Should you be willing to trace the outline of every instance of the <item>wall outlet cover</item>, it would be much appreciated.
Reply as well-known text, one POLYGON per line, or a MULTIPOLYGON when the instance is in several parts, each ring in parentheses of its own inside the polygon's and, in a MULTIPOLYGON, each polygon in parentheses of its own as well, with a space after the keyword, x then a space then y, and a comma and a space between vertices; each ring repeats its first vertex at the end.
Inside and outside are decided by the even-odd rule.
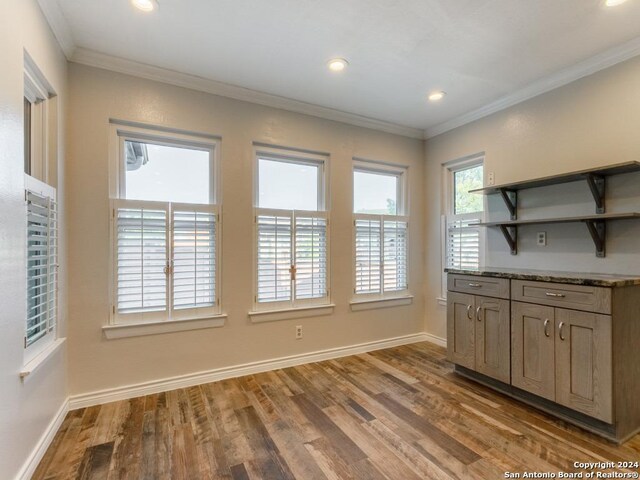
POLYGON ((540 246, 546 246, 547 243, 546 232, 538 232, 537 235, 537 245, 540 246))
POLYGON ((492 171, 488 173, 488 177, 487 182, 489 186, 491 186, 495 184, 495 176, 493 171, 492 171))

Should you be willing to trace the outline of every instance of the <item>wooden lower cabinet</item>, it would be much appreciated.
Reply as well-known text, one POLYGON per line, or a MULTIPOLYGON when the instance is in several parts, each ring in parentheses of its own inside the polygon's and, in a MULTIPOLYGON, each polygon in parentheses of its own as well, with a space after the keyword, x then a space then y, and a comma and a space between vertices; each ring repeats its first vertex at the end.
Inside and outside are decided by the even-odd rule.
POLYGON ((612 402, 612 345, 610 316, 513 301, 511 322, 512 338, 512 385, 529 392, 608 423, 613 421, 612 402))
POLYGON ((501 299, 449 292, 448 297, 447 320, 448 332, 448 359, 454 363, 476 371, 492 378, 508 383, 510 379, 510 348, 509 301, 501 299))
POLYGON ((521 389, 550 400, 555 400, 555 381, 554 308, 540 305, 512 302, 511 325, 512 338, 511 357, 511 384, 521 389))
POLYGON ((470 369, 475 369, 475 328, 474 317, 475 299, 473 295, 451 292, 448 293, 447 312, 448 358, 452 362, 470 369))
POLYGON ((557 333, 555 341, 556 402, 572 409, 609 423, 613 422, 612 393, 613 380, 612 375, 612 316, 555 308, 557 333))
POLYGON ((475 314, 476 318, 475 327, 475 357, 476 361, 475 370, 480 373, 506 383, 510 383, 510 314, 510 302, 507 300, 484 297, 475 297, 475 314))

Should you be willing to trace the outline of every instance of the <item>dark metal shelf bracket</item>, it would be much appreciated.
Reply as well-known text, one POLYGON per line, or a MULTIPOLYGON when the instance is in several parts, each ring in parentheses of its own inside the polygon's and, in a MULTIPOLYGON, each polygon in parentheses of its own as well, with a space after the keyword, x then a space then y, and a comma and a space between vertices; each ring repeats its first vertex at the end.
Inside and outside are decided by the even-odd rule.
POLYGON ((517 226, 513 226, 499 225, 499 227, 507 242, 510 248, 512 255, 517 255, 517 226))
POLYGON ((592 174, 587 174, 586 177, 589 188, 593 196, 594 200, 596 204, 596 213, 599 214, 605 213, 605 177, 603 176, 592 174))
POLYGON ((509 211, 511 220, 517 220, 517 191, 513 190, 504 189, 500 189, 499 191, 503 200, 509 211))
POLYGON ((593 241, 596 248, 596 257, 605 257, 606 235, 606 222, 602 220, 587 220, 585 222, 593 241))

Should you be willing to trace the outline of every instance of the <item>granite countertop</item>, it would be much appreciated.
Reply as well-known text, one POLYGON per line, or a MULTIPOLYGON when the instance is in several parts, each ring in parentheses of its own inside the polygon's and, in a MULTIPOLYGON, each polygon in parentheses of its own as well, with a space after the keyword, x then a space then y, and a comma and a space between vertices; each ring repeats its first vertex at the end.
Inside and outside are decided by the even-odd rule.
POLYGON ((500 268, 485 267, 478 270, 450 269, 445 269, 445 272, 456 274, 527 280, 552 282, 579 285, 602 287, 619 287, 635 285, 640 285, 640 276, 609 274, 547 271, 524 269, 500 268))

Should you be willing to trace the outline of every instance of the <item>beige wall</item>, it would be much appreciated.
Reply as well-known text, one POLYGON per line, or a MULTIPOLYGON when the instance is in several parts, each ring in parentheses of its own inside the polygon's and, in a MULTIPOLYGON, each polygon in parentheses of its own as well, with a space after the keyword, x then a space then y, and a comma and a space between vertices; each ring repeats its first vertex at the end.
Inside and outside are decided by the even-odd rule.
POLYGON ((79 65, 71 64, 67 176, 70 225, 70 363, 71 394, 78 394, 256 361, 417 333, 423 330, 422 280, 423 276, 423 142, 220 97, 79 65), (108 150, 109 118, 133 121, 218 135, 222 137, 221 154, 223 222, 222 257, 222 308, 228 315, 227 325, 221 328, 112 340, 104 339, 101 329, 108 322, 109 248, 108 150), (331 231, 331 285, 335 314, 330 316, 252 324, 246 316, 252 305, 252 145, 255 141, 330 153, 331 231), (410 215, 410 288, 416 296, 413 305, 353 313, 348 309, 351 296, 352 261, 351 172, 353 156, 396 162, 409 166, 410 215), (304 325, 304 339, 294 340, 294 325, 304 325))
MULTIPOLYGON (((442 164, 472 154, 485 152, 485 173, 494 172, 496 183, 504 183, 640 159, 640 56, 493 115, 428 140, 426 144, 425 192, 426 208, 426 268, 425 288, 426 332, 445 338, 445 308, 435 303, 441 287, 441 270, 440 245, 440 215, 444 212, 442 206, 442 164)), ((520 254, 514 257, 510 256, 503 238, 493 230, 488 231, 487 265, 529 268, 616 273, 640 273, 640 248, 637 241, 640 230, 640 222, 614 222, 609 225, 608 251, 606 259, 595 259, 592 243, 582 225, 531 227, 520 231, 520 254), (549 245, 543 249, 534 245, 534 231, 547 231, 549 245)), ((594 206, 584 183, 522 192, 520 200, 525 209, 521 211, 521 218, 594 213, 594 206)), ((608 196, 608 211, 640 211, 640 178, 635 175, 610 180, 608 196)), ((498 199, 490 199, 488 212, 493 218, 504 217, 505 209, 498 199)))
MULTIPOLYGON (((17 475, 58 410, 67 398, 66 359, 65 347, 61 349, 23 383, 18 374, 23 366, 23 347, 26 311, 25 243, 23 144, 23 53, 26 49, 58 94, 59 136, 64 126, 62 121, 66 86, 66 62, 35 1, 27 0, 5 0, 0 3, 0 248, 0 273, 3 280, 0 297, 0 477, 10 479, 17 475)), ((51 168, 55 176, 62 173, 63 151, 62 142, 54 138, 52 144, 56 145, 58 164, 51 168)), ((65 305, 62 301, 59 312, 60 330, 64 335, 65 323, 65 305)), ((61 299, 64 299, 64 269, 61 273, 61 299)), ((63 185, 58 182, 59 201, 63 201, 63 185)), ((64 242, 61 253, 64 262, 64 242)), ((64 240, 64 226, 60 232, 64 240)))

